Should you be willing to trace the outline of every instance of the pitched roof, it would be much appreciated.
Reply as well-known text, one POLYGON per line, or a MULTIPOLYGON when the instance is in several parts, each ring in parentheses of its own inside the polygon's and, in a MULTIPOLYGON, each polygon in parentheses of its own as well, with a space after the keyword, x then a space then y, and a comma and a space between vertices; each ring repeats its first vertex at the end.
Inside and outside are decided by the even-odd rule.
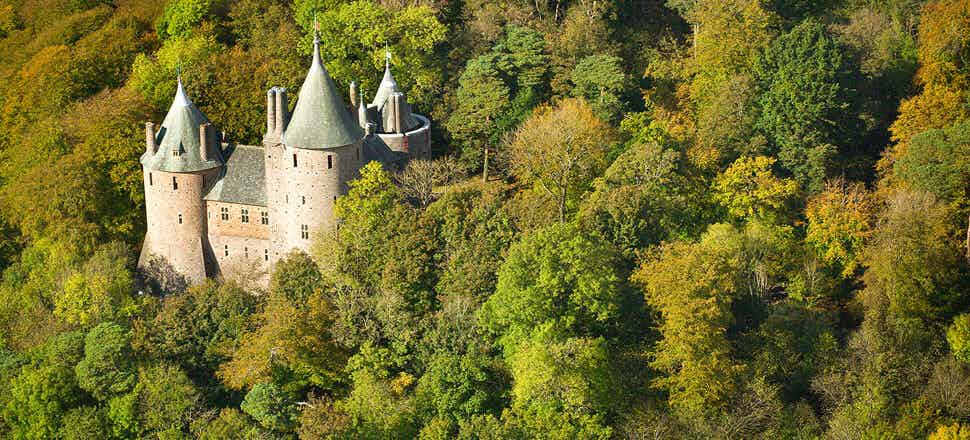
POLYGON ((187 95, 179 77, 177 90, 169 111, 156 135, 157 150, 154 155, 146 151, 141 158, 141 162, 145 167, 153 170, 169 172, 194 172, 222 166, 223 162, 220 149, 214 147, 219 142, 210 142, 208 154, 208 160, 202 160, 200 152, 200 137, 199 128, 201 124, 210 122, 206 116, 199 110, 187 95), (172 154, 176 150, 178 154, 172 154))
POLYGON ((316 150, 338 147, 355 143, 363 138, 363 133, 357 122, 347 109, 333 81, 320 60, 319 43, 315 38, 312 63, 306 78, 300 90, 297 103, 283 136, 283 143, 289 147, 316 150))
POLYGON ((384 75, 373 100, 372 105, 377 106, 378 110, 382 111, 385 105, 389 100, 392 94, 399 92, 397 83, 394 79, 389 66, 389 61, 386 61, 384 75))
POLYGON ((221 177, 212 187, 205 196, 205 200, 261 206, 266 206, 266 193, 264 159, 264 148, 256 146, 250 146, 236 145, 230 150, 225 171, 221 177))

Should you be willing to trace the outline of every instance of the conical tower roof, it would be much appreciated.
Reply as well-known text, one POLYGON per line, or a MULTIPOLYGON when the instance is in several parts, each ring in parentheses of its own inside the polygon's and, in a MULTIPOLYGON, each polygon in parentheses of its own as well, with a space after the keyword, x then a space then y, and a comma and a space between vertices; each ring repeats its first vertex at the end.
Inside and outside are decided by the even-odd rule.
POLYGON ((390 70, 389 63, 390 57, 388 53, 385 57, 385 71, 381 82, 373 100, 372 104, 378 108, 378 111, 382 111, 392 94, 399 92, 397 83, 396 83, 390 70))
POLYGON ((363 133, 352 115, 347 109, 334 83, 320 60, 319 41, 315 37, 312 64, 300 90, 294 111, 284 133, 283 142, 288 147, 316 150, 332 148, 352 144, 363 138, 363 133))
POLYGON ((200 150, 200 125, 210 122, 208 118, 198 109, 188 96, 179 77, 176 93, 171 106, 156 136, 157 151, 153 154, 146 152, 141 159, 142 164, 150 169, 168 172, 194 172, 213 168, 223 165, 220 148, 215 145, 209 145, 208 160, 203 160, 200 150))

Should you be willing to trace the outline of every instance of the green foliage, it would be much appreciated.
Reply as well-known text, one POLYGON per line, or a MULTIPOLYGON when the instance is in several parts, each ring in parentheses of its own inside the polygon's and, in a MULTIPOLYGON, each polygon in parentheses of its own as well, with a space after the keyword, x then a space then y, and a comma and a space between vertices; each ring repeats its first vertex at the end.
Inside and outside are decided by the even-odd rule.
POLYGON ((162 40, 175 39, 191 35, 193 30, 204 20, 210 16, 219 5, 219 0, 175 0, 167 2, 164 13, 155 24, 159 36, 162 40))
POLYGON ((525 236, 511 247, 498 275, 498 282, 495 293, 483 304, 479 317, 479 324, 496 338, 509 355, 520 342, 528 339, 537 328, 549 326, 562 335, 596 336, 609 334, 619 313, 623 287, 615 267, 615 253, 609 244, 595 238, 579 234, 575 226, 561 223, 525 236))
POLYGON ((137 380, 133 357, 130 345, 131 336, 128 330, 116 324, 106 322, 95 327, 85 336, 84 358, 77 365, 75 369, 79 386, 97 399, 103 401, 128 392, 135 385, 137 380))
POLYGON ((574 96, 581 97, 589 102, 596 116, 606 121, 616 122, 624 110, 624 95, 629 87, 629 81, 626 74, 622 69, 621 61, 618 57, 607 55, 593 55, 580 60, 572 72, 571 80, 575 86, 572 92, 574 96))
POLYGON ((893 170, 898 178, 913 188, 932 193, 945 202, 958 202, 968 197, 967 189, 970 182, 970 123, 963 123, 942 129, 930 130, 912 138, 905 152, 895 162, 893 170))
POLYGON ((140 371, 139 380, 131 395, 131 409, 140 431, 148 435, 166 438, 187 438, 188 424, 191 414, 199 408, 201 397, 195 387, 182 370, 175 366, 166 364, 157 364, 140 371))
POLYGON ((256 384, 248 393, 239 408, 266 428, 281 431, 289 431, 293 429, 298 412, 297 407, 292 398, 282 391, 273 382, 256 384))
POLYGON ((851 144, 858 126, 851 96, 858 73, 839 42, 828 32, 823 24, 809 19, 778 38, 764 53, 755 66, 755 78, 764 91, 760 99, 761 115, 758 125, 773 144, 781 163, 805 189, 811 192, 818 191, 834 163, 835 154, 851 144))
POLYGON ((970 314, 963 314, 955 317, 953 321, 946 331, 946 338, 949 344, 951 352, 955 358, 970 365, 970 314))
POLYGON ((445 41, 446 29, 437 19, 432 9, 426 6, 411 6, 395 10, 370 1, 358 1, 348 2, 328 1, 320 2, 298 1, 294 19, 305 31, 307 36, 303 41, 303 53, 308 54, 315 18, 319 24, 321 39, 321 55, 329 72, 336 81, 345 85, 356 80, 360 88, 372 97, 378 88, 381 68, 384 64, 385 44, 392 55, 391 62, 394 76, 400 87, 407 92, 409 101, 420 108, 430 108, 440 87, 441 71, 433 55, 436 48, 445 41))

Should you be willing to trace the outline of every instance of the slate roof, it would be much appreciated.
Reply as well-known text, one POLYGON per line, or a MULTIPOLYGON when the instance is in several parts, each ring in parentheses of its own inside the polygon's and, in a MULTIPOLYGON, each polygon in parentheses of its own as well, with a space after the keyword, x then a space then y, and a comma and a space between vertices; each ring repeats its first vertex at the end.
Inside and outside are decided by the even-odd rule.
MULTIPOLYGON (((223 165, 223 160, 219 148, 213 148, 220 142, 211 142, 208 153, 209 159, 205 161, 201 160, 199 129, 201 124, 210 122, 188 97, 179 78, 176 94, 169 111, 156 135, 157 150, 154 155, 146 151, 141 158, 141 163, 148 169, 167 172, 194 172, 213 168, 223 165), (176 148, 180 151, 179 156, 172 153, 176 148)), ((214 126, 213 128, 215 140, 219 137, 214 126)))
POLYGON ((319 43, 315 39, 312 63, 306 78, 300 90, 297 103, 283 136, 283 143, 289 147, 314 150, 328 149, 352 144, 362 139, 364 134, 354 117, 347 108, 333 81, 320 60, 319 43))
POLYGON ((391 95, 399 91, 396 81, 394 79, 389 66, 389 62, 386 62, 384 75, 373 100, 372 105, 376 106, 379 111, 383 111, 384 105, 388 102, 391 95))
POLYGON ((264 157, 264 148, 256 146, 249 146, 237 145, 231 148, 224 173, 221 177, 212 187, 205 196, 205 200, 251 205, 260 206, 266 206, 266 191, 264 157))
POLYGON ((375 135, 371 135, 366 137, 363 143, 363 151, 365 162, 376 161, 386 165, 394 164, 404 159, 406 154, 396 152, 390 149, 380 137, 375 135))

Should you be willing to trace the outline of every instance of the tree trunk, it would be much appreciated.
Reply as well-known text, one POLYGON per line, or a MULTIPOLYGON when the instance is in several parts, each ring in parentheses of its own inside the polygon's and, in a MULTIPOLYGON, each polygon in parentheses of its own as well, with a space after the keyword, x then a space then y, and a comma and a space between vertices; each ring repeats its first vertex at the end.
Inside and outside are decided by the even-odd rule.
POLYGON ((967 235, 966 244, 966 256, 967 264, 970 265, 970 215, 968 215, 967 235))
POLYGON ((483 183, 487 183, 488 173, 488 163, 489 153, 488 148, 486 145, 484 148, 483 171, 483 183))

